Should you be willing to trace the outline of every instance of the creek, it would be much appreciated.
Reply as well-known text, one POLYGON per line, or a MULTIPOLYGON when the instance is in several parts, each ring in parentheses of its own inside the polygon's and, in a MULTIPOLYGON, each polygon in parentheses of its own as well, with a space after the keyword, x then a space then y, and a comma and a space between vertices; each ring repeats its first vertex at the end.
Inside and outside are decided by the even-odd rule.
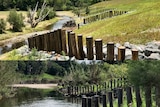
POLYGON ((0 107, 81 107, 81 100, 79 99, 71 98, 67 98, 63 96, 59 93, 55 91, 44 90, 36 89, 23 88, 19 88, 16 95, 15 96, 15 97, 4 99, 3 98, 0 102, 0 107))

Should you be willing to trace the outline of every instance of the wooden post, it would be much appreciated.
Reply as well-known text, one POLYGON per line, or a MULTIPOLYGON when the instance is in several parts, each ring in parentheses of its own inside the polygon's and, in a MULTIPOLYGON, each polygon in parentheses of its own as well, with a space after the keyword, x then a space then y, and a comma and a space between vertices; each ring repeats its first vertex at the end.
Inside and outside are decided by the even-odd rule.
POLYGON ((80 24, 78 24, 78 29, 80 29, 80 24))
POLYGON ((125 59, 125 47, 124 46, 120 46, 118 49, 118 60, 119 62, 123 62, 125 59))
POLYGON ((134 49, 132 49, 132 60, 138 60, 138 50, 134 49))
POLYGON ((95 107, 99 107, 99 95, 95 95, 94 97, 95 99, 95 107))
POLYGON ((113 15, 113 11, 111 9, 109 12, 109 17, 112 17, 113 15))
POLYGON ((132 94, 131 87, 126 87, 127 100, 127 104, 128 104, 132 103, 133 99, 132 101, 132 94))
POLYGON ((31 38, 28 38, 29 48, 31 49, 35 47, 34 45, 34 41, 35 42, 33 37, 29 37, 31 38))
POLYGON ((95 44, 96 56, 96 60, 103 60, 103 52, 102 43, 102 39, 97 39, 95 40, 95 44))
POLYGON ((40 50, 44 50, 44 38, 42 33, 39 37, 40 41, 40 50))
POLYGON ((109 93, 108 91, 108 97, 109 103, 109 107, 113 107, 113 98, 111 90, 109 93))
POLYGON ((121 106, 123 103, 123 89, 119 88, 118 91, 118 107, 122 107, 121 106))
POLYGON ((135 87, 136 93, 136 101, 137 107, 141 107, 142 103, 142 101, 140 93, 140 88, 139 87, 135 87))
POLYGON ((68 85, 67 90, 68 95, 71 95, 71 87, 69 86, 68 85))
POLYGON ((71 54, 70 55, 71 57, 74 56, 77 58, 78 58, 77 46, 76 41, 75 34, 76 33, 72 32, 70 34, 70 43, 71 47, 70 45, 71 49, 71 54))
POLYGON ((107 107, 106 97, 105 93, 102 97, 103 103, 103 107, 107 107))
POLYGON ((85 25, 86 23, 86 19, 84 17, 83 22, 85 25))
POLYGON ((47 51, 48 51, 48 33, 45 33, 43 37, 44 37, 44 50, 47 51))
POLYGON ((50 33, 50 49, 51 51, 55 51, 55 46, 56 45, 55 41, 56 43, 55 38, 55 32, 53 31, 51 32, 50 33))
POLYGON ((87 107, 87 97, 86 96, 82 96, 82 107, 87 107))
POLYGON ((66 40, 66 30, 62 29, 61 32, 61 38, 62 44, 61 42, 62 46, 62 50, 66 55, 67 53, 66 40))
POLYGON ((83 36, 84 35, 80 34, 76 37, 78 37, 78 46, 79 58, 80 60, 84 60, 85 54, 84 55, 83 44, 83 36))
POLYGON ((87 56, 88 60, 93 60, 94 59, 93 46, 93 37, 92 36, 88 36, 87 38, 86 36, 86 40, 87 50, 87 56))
POLYGON ((90 102, 92 102, 92 98, 90 97, 88 97, 88 107, 92 107, 92 103, 90 102))
POLYGON ((108 42, 107 45, 107 62, 110 63, 114 63, 114 43, 112 42, 108 42))
POLYGON ((67 31, 68 41, 68 54, 71 58, 73 56, 72 53, 72 49, 70 37, 70 33, 73 31, 69 30, 67 31))

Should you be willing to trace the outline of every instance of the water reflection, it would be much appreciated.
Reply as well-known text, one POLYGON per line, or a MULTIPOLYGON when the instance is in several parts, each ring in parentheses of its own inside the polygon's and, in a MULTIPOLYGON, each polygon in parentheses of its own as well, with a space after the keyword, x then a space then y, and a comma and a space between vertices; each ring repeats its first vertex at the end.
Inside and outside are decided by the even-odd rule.
POLYGON ((54 91, 39 90, 27 89, 22 89, 20 90, 19 90, 17 94, 14 98, 4 99, 1 101, 0 102, 0 107, 81 107, 81 103, 80 99, 72 98, 65 98, 60 94, 54 91))

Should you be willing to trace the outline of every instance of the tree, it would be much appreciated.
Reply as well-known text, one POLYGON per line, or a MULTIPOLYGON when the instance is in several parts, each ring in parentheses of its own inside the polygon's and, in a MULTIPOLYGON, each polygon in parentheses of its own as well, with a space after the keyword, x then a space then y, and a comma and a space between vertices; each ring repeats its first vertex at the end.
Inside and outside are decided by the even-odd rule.
POLYGON ((47 17, 50 12, 50 10, 48 10, 48 11, 44 13, 46 7, 47 5, 45 0, 42 5, 37 19, 36 16, 37 18, 37 13, 36 15, 38 8, 38 3, 39 5, 38 1, 34 9, 32 10, 30 7, 28 15, 29 20, 28 21, 31 25, 32 28, 35 28, 38 24, 38 23, 42 21, 47 17))
POLYGON ((8 19, 7 19, 10 24, 11 26, 12 24, 12 30, 16 32, 20 32, 19 31, 21 32, 22 31, 22 27, 24 27, 24 24, 23 20, 24 18, 22 14, 21 13, 19 14, 15 11, 17 10, 11 10, 9 14, 8 19))
POLYGON ((0 34, 2 34, 6 28, 6 21, 5 23, 4 19, 0 19, 0 34))
POLYGON ((138 61, 134 62, 134 61, 130 63, 129 64, 128 74, 129 80, 136 86, 134 87, 138 87, 140 86, 144 88, 145 90, 146 104, 147 106, 145 107, 151 107, 151 90, 153 86, 156 87, 156 100, 158 107, 160 106, 160 82, 159 84, 160 78, 160 70, 159 65, 160 67, 160 61, 138 61))

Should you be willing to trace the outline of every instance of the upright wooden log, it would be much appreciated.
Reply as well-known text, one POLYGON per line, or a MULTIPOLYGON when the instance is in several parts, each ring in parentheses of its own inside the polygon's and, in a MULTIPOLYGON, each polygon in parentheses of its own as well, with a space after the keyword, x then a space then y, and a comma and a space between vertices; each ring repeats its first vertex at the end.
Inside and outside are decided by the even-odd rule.
POLYGON ((77 46, 76 41, 75 33, 73 32, 71 32, 70 34, 70 38, 71 52, 71 56, 70 54, 71 57, 74 56, 77 58, 78 58, 77 46))
POLYGON ((72 54, 72 48, 71 44, 70 33, 73 31, 69 30, 67 31, 68 41, 68 53, 69 57, 70 57, 74 56, 72 54))
POLYGON ((50 49, 51 51, 55 51, 55 41, 56 43, 55 38, 55 32, 53 31, 51 32, 50 33, 50 49))
POLYGON ((34 37, 30 37, 29 39, 28 37, 29 48, 31 49, 35 47, 35 44, 34 37))
POLYGON ((56 30, 55 32, 55 36, 54 34, 56 42, 55 43, 55 52, 59 54, 61 53, 61 40, 59 30, 56 30))
POLYGON ((132 49, 132 60, 138 60, 138 50, 134 49, 132 49))
POLYGON ((93 37, 92 36, 88 36, 87 38, 86 36, 86 40, 87 50, 87 56, 88 60, 93 60, 94 59, 93 46, 93 37))
POLYGON ((112 17, 113 15, 113 11, 111 9, 109 12, 109 17, 112 17))
POLYGON ((49 38, 48 37, 48 33, 45 33, 44 36, 44 50, 47 51, 48 51, 48 44, 49 38))
POLYGON ((87 97, 86 96, 82 96, 82 107, 87 107, 87 97))
POLYGON ((66 30, 62 29, 61 32, 61 37, 62 43, 61 41, 62 46, 62 50, 66 55, 67 53, 66 40, 66 30))
POLYGON ((96 95, 94 96, 95 100, 95 106, 93 107, 99 107, 99 95, 96 95))
POLYGON ((119 88, 118 91, 118 107, 122 107, 121 106, 123 103, 123 89, 119 88))
POLYGON ((112 42, 108 42, 107 45, 107 62, 112 63, 114 63, 114 43, 112 42))
POLYGON ((133 103, 132 102, 132 92, 131 87, 126 87, 127 100, 127 104, 133 103))
POLYGON ((113 107, 113 98, 111 90, 109 93, 108 91, 108 97, 109 103, 109 107, 113 107))
POLYGON ((139 87, 135 87, 136 93, 135 92, 136 96, 136 101, 137 107, 141 107, 142 103, 142 101, 140 93, 140 88, 139 87))
POLYGON ((90 102, 92 102, 92 98, 90 97, 88 97, 88 107, 92 107, 92 103, 90 102))
POLYGON ((97 39, 95 40, 95 44, 96 56, 96 60, 103 60, 103 50, 102 43, 102 39, 97 39))
POLYGON ((84 35, 80 34, 76 37, 78 37, 78 46, 79 58, 80 60, 84 60, 85 54, 84 55, 83 44, 83 36, 84 35))
POLYGON ((39 49, 41 50, 44 50, 44 38, 42 33, 40 36, 39 34, 39 39, 40 45, 39 43, 40 47, 39 49))
POLYGON ((84 17, 83 22, 85 25, 86 23, 86 19, 84 17))
POLYGON ((105 93, 102 97, 103 102, 102 100, 103 103, 103 107, 107 107, 106 96, 106 95, 105 93))
POLYGON ((125 59, 125 47, 124 46, 120 46, 118 49, 118 60, 119 62, 123 62, 125 59))

